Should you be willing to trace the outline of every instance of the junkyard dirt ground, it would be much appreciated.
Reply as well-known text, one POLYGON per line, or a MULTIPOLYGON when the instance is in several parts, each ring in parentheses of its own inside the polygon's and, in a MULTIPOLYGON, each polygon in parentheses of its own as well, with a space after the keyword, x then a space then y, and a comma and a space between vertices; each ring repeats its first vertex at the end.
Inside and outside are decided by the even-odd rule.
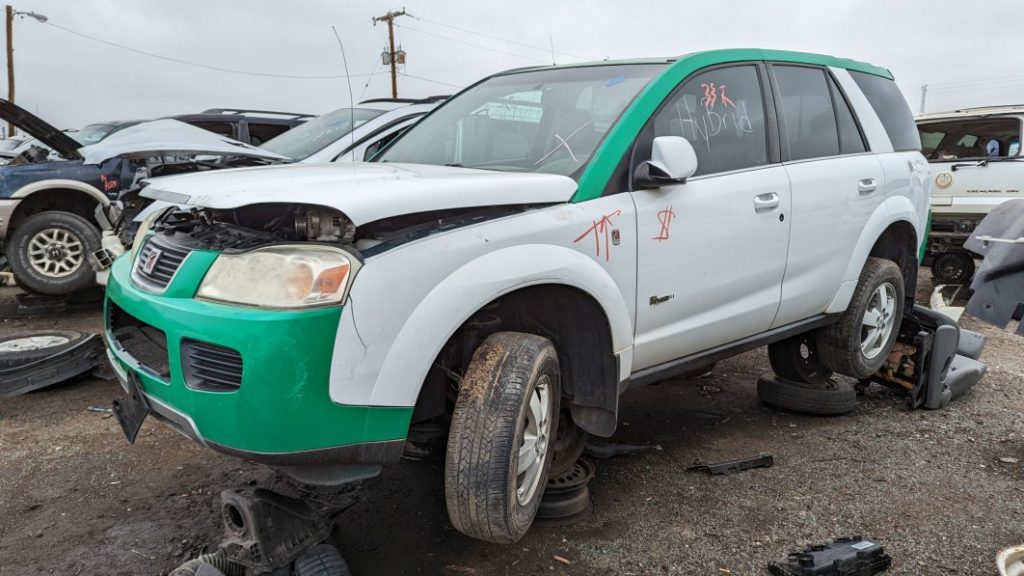
MULTIPOLYGON (((895 561, 891 574, 993 574, 996 550, 1024 541, 1024 464, 1001 463, 1000 456, 1024 460, 1024 340, 967 318, 964 325, 987 334, 989 373, 976 390, 940 412, 907 411, 895 395, 874 386, 852 414, 827 419, 780 412, 757 402, 755 376, 769 369, 764 349, 721 362, 712 376, 661 383, 624 396, 616 442, 661 445, 662 449, 601 461, 591 487, 594 509, 581 523, 565 527, 536 527, 516 546, 495 546, 469 540, 453 530, 446 519, 440 461, 404 462, 377 479, 340 492, 305 493, 319 502, 348 508, 338 519, 331 541, 340 547, 356 575, 425 574, 482 575, 529 574, 764 574, 767 561, 797 546, 842 535, 865 535, 882 542, 895 561), (721 460, 753 455, 774 451, 776 466, 729 476, 710 476, 684 470, 694 459, 721 460), (553 559, 555 554, 571 561, 568 566, 553 559)), ((86 410, 90 406, 106 407, 119 391, 116 383, 89 378, 0 402, 0 576, 161 574, 222 540, 218 495, 222 489, 258 485, 297 495, 299 491, 267 468, 239 461, 200 447, 149 419, 135 445, 127 445, 114 418, 86 410)), ((56 326, 98 331, 101 314, 94 310, 34 319, 11 318, 15 289, 3 288, 0 297, 0 332, 56 326)), ((927 272, 919 296, 929 289, 927 272)))

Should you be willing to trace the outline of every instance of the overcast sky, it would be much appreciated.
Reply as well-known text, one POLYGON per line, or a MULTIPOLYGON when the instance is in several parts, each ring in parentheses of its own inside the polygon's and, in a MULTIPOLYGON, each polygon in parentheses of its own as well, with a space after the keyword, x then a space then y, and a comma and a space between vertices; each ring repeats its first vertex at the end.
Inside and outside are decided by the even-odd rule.
MULTIPOLYGON (((921 84, 929 83, 928 112, 967 106, 1024 102, 1024 27, 1020 23, 1020 0, 829 0, 712 0, 582 1, 522 0, 499 2, 440 0, 407 0, 404 6, 413 17, 398 18, 396 34, 409 58, 403 73, 419 78, 399 77, 399 95, 412 97, 446 93, 498 70, 552 61, 550 52, 520 45, 548 48, 553 41, 557 63, 580 61, 567 54, 593 59, 662 56, 725 47, 761 47, 819 52, 862 60, 891 69, 915 112, 919 109, 921 84), (456 27, 520 43, 515 44, 463 32, 456 27)), ((44 13, 51 24, 143 51, 210 66, 264 74, 327 76, 343 74, 342 58, 330 26, 337 26, 346 50, 355 99, 389 96, 389 77, 379 60, 386 41, 386 25, 372 26, 372 16, 403 7, 402 1, 295 0, 14 0, 16 10, 44 13)), ((344 78, 312 79, 262 77, 211 70, 163 60, 100 43, 27 18, 14 21, 17 103, 59 126, 68 129, 99 120, 156 117, 217 107, 242 107, 318 113, 349 105, 348 90, 344 78)), ((6 97, 6 75, 1 84, 6 97)))

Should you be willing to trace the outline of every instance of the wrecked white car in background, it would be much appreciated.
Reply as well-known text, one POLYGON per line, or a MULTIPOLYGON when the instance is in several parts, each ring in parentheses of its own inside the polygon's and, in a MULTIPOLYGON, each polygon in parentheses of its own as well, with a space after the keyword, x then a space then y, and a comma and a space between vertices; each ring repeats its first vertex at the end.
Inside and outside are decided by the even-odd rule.
POLYGON ((0 119, 12 122, 47 147, 30 146, 0 168, 0 243, 18 285, 25 290, 45 294, 66 294, 91 286, 96 278, 87 258, 100 247, 101 228, 94 218, 98 209, 102 211, 128 191, 137 188, 142 178, 232 166, 264 165, 286 160, 278 154, 238 142, 174 120, 161 120, 139 124, 120 130, 90 146, 84 146, 75 139, 16 105, 0 98, 0 119))
POLYGON ((916 119, 922 143, 922 150, 932 167, 931 207, 932 217, 925 264, 930 264, 936 284, 968 285, 975 272, 975 255, 964 248, 964 243, 984 217, 995 207, 1008 200, 1024 197, 1024 159, 1021 155, 1021 140, 1024 123, 1024 106, 993 106, 919 115, 916 119))

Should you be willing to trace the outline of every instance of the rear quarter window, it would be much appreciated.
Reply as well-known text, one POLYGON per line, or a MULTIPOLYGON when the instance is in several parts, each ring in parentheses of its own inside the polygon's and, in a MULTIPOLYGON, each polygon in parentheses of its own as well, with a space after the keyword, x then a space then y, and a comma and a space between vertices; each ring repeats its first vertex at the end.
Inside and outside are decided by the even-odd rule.
POLYGON ((854 71, 849 72, 873 108, 883 125, 895 151, 919 151, 921 147, 921 142, 914 118, 902 94, 892 80, 872 74, 854 71))

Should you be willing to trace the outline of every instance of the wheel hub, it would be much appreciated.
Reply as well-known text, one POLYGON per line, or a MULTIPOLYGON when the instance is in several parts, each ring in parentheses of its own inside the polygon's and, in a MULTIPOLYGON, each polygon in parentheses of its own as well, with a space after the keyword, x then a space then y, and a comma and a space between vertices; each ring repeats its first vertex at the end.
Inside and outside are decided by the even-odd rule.
POLYGON ((891 334, 895 324, 896 298, 896 291, 894 286, 887 281, 876 288, 870 299, 862 321, 861 338, 861 351, 864 356, 869 359, 877 357, 883 350, 891 334))
POLYGON ((71 275, 81 267, 85 258, 84 248, 81 239, 75 234, 69 230, 60 228, 48 228, 37 233, 29 240, 27 253, 29 262, 33 269, 45 276, 53 278, 65 277, 71 275))
POLYGON ((48 348, 65 344, 70 341, 67 337, 52 335, 41 335, 21 338, 0 342, 0 353, 5 352, 18 352, 48 348))
POLYGON ((531 501, 543 481, 542 474, 548 451, 551 434, 552 407, 553 403, 550 378, 545 375, 537 382, 531 395, 524 415, 523 436, 520 443, 516 471, 516 495, 521 506, 531 501))

